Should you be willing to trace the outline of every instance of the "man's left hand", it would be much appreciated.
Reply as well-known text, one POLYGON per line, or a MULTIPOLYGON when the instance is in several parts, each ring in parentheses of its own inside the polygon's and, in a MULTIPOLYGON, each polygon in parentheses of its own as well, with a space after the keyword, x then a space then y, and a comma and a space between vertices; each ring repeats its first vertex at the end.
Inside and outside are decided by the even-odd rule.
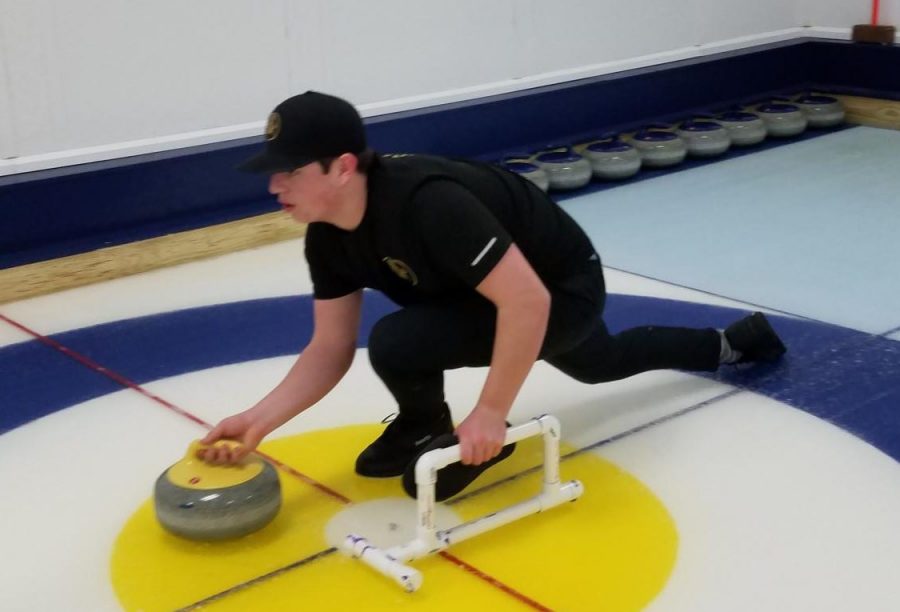
POLYGON ((461 451, 461 463, 468 465, 478 465, 493 458, 500 453, 504 444, 507 428, 504 416, 497 412, 476 408, 458 426, 455 433, 459 439, 461 451))

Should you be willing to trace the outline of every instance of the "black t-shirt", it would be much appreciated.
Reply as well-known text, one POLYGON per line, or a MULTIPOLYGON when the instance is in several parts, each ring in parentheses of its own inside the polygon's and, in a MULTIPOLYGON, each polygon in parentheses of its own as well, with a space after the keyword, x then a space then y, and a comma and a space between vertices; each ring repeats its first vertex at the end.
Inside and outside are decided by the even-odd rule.
POLYGON ((309 224, 305 249, 317 300, 337 298, 362 288, 378 289, 402 306, 469 295, 503 257, 512 242, 516 244, 545 283, 550 287, 584 270, 597 256, 586 234, 562 209, 528 181, 503 169, 485 164, 419 155, 379 156, 369 171, 366 210, 361 224, 350 232, 325 223, 309 224))

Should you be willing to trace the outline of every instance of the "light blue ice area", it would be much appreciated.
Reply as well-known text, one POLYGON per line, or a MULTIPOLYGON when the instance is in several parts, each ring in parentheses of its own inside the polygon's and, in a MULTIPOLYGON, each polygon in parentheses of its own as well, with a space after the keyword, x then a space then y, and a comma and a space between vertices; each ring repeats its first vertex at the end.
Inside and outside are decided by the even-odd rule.
POLYGON ((858 127, 766 150, 570 199, 562 204, 588 232, 606 265, 681 285, 876 334, 900 329, 900 131, 858 127))

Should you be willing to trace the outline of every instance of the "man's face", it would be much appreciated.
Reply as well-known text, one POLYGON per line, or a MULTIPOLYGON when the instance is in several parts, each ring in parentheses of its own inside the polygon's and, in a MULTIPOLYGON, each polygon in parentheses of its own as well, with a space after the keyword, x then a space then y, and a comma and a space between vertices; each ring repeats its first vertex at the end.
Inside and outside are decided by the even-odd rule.
POLYGON ((308 223, 325 220, 336 191, 336 182, 332 176, 332 172, 325 173, 320 163, 313 162, 289 172, 279 172, 270 176, 269 185, 269 192, 276 196, 283 209, 297 221, 301 223, 308 223))

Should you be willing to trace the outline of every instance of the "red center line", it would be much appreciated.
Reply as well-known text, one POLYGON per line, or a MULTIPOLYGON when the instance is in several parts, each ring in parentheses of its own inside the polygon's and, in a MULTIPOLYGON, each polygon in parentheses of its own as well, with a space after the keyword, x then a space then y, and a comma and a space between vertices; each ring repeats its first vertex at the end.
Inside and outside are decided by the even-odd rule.
POLYGON ((450 562, 511 596, 527 606, 543 612, 552 612, 552 609, 547 607, 528 597, 522 593, 512 588, 448 552, 442 550, 439 555, 450 562))
MULTIPOLYGON (((107 377, 124 387, 131 389, 172 411, 208 429, 212 429, 213 425, 153 393, 127 378, 102 366, 89 358, 50 338, 42 335, 24 325, 13 320, 0 313, 1 320, 33 337, 38 341, 58 351, 82 365, 107 377)), ((439 553, 441 557, 467 572, 506 593, 522 603, 536 610, 547 611, 551 610, 459 558, 444 551, 439 553)), ((296 470, 290 466, 256 449, 254 452, 287 473, 345 504, 351 504, 352 500, 312 478, 296 470)))

